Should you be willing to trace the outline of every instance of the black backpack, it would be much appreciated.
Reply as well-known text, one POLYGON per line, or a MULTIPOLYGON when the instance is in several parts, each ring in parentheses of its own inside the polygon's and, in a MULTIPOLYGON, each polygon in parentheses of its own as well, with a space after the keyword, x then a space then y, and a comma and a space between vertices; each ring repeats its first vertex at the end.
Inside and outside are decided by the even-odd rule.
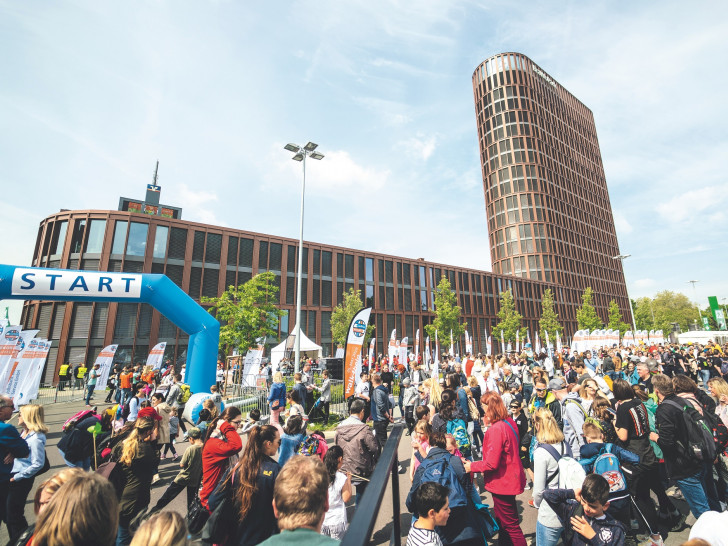
POLYGON ((677 444, 682 448, 687 458, 696 458, 701 461, 708 462, 714 461, 717 453, 716 448, 716 443, 710 422, 697 410, 688 403, 681 405, 672 400, 663 400, 663 402, 679 409, 683 419, 688 436, 687 441, 687 445, 683 445, 680 440, 676 440, 677 444))

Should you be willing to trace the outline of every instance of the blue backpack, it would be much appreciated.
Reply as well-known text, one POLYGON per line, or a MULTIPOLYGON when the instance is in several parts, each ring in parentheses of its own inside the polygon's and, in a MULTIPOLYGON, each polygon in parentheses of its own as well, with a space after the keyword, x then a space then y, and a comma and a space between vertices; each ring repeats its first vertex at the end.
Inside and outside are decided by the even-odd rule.
POLYGON ((423 470, 420 479, 420 484, 427 482, 435 482, 448 488, 449 492, 448 498, 450 508, 467 506, 467 495, 455 472, 449 463, 450 455, 446 454, 439 458, 427 459, 423 460, 420 466, 423 470))
POLYGON ((629 497, 629 491, 625 477, 620 467, 620 462, 618 458, 612 451, 613 444, 607 443, 601 454, 596 458, 593 468, 593 472, 600 475, 606 479, 609 484, 610 490, 609 497, 611 501, 629 497))
POLYGON ((465 423, 462 419, 453 419, 448 421, 446 427, 447 433, 453 436, 459 449, 463 456, 468 457, 471 455, 471 444, 470 437, 467 431, 467 427, 465 423))

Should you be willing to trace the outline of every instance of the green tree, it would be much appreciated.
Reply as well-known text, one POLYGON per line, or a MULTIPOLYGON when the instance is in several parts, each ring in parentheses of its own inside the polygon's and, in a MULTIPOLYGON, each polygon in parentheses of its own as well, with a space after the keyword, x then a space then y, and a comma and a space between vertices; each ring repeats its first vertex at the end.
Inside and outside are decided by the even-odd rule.
POLYGON ((516 338, 516 333, 520 331, 519 338, 522 342, 525 341, 526 328, 522 326, 522 315, 517 311, 513 297, 510 289, 499 294, 499 308, 497 315, 501 321, 494 327, 494 335, 500 336, 502 330, 505 342, 515 342, 516 338))
MULTIPOLYGON (((343 346, 346 342, 349 327, 353 318, 364 306, 361 296, 361 291, 350 288, 343 296, 343 301, 336 306, 333 311, 330 319, 332 340, 339 346, 343 346)), ((363 344, 364 348, 375 330, 375 325, 368 325, 363 344)))
POLYGON ((591 331, 596 329, 600 329, 604 326, 602 321, 596 312, 593 302, 593 292, 591 287, 587 287, 582 295, 582 306, 577 311, 576 315, 577 317, 578 329, 585 329, 591 331))
POLYGON ((461 309, 457 304, 457 297, 452 288, 450 282, 447 277, 443 275, 435 290, 434 301, 434 309, 430 310, 436 315, 431 324, 425 326, 425 330, 433 341, 435 338, 435 332, 438 331, 438 340, 443 351, 450 347, 450 331, 452 331, 453 340, 458 340, 463 335, 468 323, 460 322, 461 309))
POLYGON ((608 314, 608 323, 607 328, 615 330, 619 330, 621 336, 623 336, 626 331, 630 329, 630 327, 627 323, 623 321, 621 313, 619 309, 618 305, 614 299, 609 301, 608 314))
POLYGON ((678 323, 682 331, 688 331, 688 325, 699 320, 698 311, 694 303, 685 295, 681 293, 666 290, 658 293, 651 300, 652 311, 654 314, 654 329, 662 329, 666 336, 672 329, 672 323, 678 323))
POLYGON ((643 297, 634 301, 633 309, 636 326, 638 330, 645 330, 656 329, 653 319, 652 299, 648 297, 643 297))
POLYGON ((201 298, 201 302, 206 305, 210 305, 209 312, 215 316, 221 322, 220 335, 220 351, 228 356, 235 348, 240 354, 244 354, 256 343, 256 339, 277 336, 278 322, 283 313, 275 304, 278 300, 279 289, 275 284, 275 275, 271 272, 264 272, 253 277, 243 285, 231 286, 219 297, 215 298, 205 297, 201 298))
POLYGON ((556 336, 557 331, 561 335, 563 328, 558 320, 558 316, 554 308, 554 297, 551 289, 549 288, 544 291, 541 302, 542 308, 539 324, 540 335, 544 345, 546 340, 546 333, 548 333, 549 339, 551 342, 555 344, 556 336))

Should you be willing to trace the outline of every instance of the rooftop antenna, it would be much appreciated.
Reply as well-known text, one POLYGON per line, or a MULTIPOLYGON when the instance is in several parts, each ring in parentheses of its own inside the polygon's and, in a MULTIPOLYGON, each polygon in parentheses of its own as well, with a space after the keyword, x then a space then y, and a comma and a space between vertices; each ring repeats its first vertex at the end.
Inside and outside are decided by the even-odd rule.
POLYGON ((155 186, 159 184, 157 184, 158 178, 158 174, 159 160, 157 160, 156 163, 155 170, 153 178, 153 183, 155 186))

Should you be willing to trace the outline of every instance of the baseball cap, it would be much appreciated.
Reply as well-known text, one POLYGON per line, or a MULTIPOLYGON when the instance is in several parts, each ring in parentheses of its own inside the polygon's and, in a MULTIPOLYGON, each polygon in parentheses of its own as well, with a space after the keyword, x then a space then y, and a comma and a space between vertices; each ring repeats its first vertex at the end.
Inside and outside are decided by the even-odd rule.
POLYGON ((557 390, 562 390, 567 388, 566 380, 562 377, 555 377, 549 381, 548 386, 551 391, 557 390))
POLYGON ((155 409, 150 407, 140 409, 138 413, 138 418, 153 418, 158 421, 163 418, 157 413, 155 409))

